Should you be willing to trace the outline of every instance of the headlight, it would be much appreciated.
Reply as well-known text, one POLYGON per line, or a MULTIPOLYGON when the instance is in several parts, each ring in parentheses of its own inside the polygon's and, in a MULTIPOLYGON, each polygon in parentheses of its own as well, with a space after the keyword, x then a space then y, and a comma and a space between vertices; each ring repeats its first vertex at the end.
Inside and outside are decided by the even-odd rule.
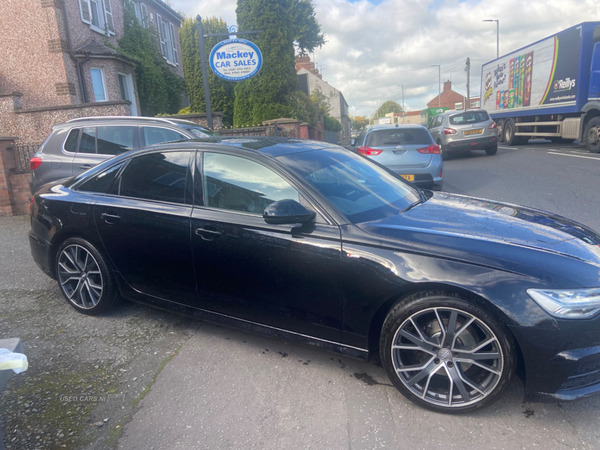
POLYGON ((592 288, 588 289, 552 290, 527 289, 527 292, 534 301, 551 315, 558 318, 573 319, 577 319, 588 318, 600 311, 600 288, 592 288))

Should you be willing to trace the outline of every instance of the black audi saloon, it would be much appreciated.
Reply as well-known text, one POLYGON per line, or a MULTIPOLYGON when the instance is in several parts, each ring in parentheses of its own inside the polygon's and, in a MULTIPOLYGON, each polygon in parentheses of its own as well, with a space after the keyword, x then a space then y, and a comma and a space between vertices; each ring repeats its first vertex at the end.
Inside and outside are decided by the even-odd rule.
POLYGON ((491 404, 500 397, 515 373, 523 379, 527 400, 562 401, 585 397, 600 391, 600 235, 579 223, 539 210, 458 195, 421 190, 375 162, 343 148, 321 142, 276 138, 222 139, 218 141, 200 140, 164 144, 121 154, 73 178, 44 185, 32 199, 30 242, 33 258, 45 273, 56 280, 67 301, 82 314, 102 314, 122 297, 207 320, 304 343, 366 359, 377 351, 390 380, 404 396, 427 409, 448 413, 469 412, 491 404))

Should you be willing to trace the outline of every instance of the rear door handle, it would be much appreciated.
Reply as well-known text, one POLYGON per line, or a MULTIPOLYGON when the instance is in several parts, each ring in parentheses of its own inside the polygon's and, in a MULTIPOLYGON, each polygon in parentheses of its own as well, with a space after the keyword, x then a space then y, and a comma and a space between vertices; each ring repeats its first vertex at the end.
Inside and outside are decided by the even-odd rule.
POLYGON ((209 227, 203 228, 204 227, 199 227, 195 229, 195 234, 199 236, 204 240, 209 241, 211 241, 222 234, 222 232, 218 231, 213 227, 209 227))
POLYGON ((79 169, 88 169, 92 167, 92 165, 90 164, 84 164, 80 166, 79 165, 79 169))
POLYGON ((106 213, 102 213, 100 216, 103 221, 108 224, 113 224, 120 220, 121 218, 120 216, 106 213))

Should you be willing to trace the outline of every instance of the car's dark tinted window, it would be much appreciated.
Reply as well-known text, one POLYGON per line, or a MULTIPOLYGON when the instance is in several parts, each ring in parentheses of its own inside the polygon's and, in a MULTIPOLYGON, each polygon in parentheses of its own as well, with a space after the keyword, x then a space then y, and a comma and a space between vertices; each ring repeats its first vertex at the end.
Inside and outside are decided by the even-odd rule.
POLYGON ((326 149, 309 152, 303 152, 279 157, 291 170, 314 187, 353 223, 358 223, 377 219, 397 214, 420 198, 417 190, 406 183, 395 177, 384 169, 353 153, 331 149, 326 149))
POLYGON ((134 148, 134 133, 135 127, 131 126, 99 126, 97 129, 97 153, 108 155, 116 155, 132 149, 134 148))
POLYGON ((203 138, 215 136, 219 136, 219 134, 211 130, 199 127, 186 127, 185 129, 193 135, 199 138, 203 138))
POLYGON ((170 129, 159 127, 143 127, 143 134, 146 146, 161 143, 175 141, 187 138, 180 133, 170 129))
POLYGON ((430 134, 425 128, 391 128, 393 129, 377 130, 369 134, 366 145, 369 147, 392 145, 414 145, 429 144, 433 142, 430 134))
POLYGON ((112 184, 120 169, 123 167, 124 163, 120 163, 106 170, 100 174, 87 181, 77 188, 77 190, 88 192, 101 193, 108 193, 109 189, 111 188, 112 184))
POLYGON ((120 178, 113 188, 112 192, 122 196, 179 203, 191 202, 191 196, 186 194, 186 185, 189 185, 188 180, 189 172, 188 168, 191 152, 186 151, 178 152, 160 152, 143 155, 133 158, 124 170, 120 178))
POLYGON ((261 214, 266 206, 278 200, 289 199, 299 201, 299 194, 288 182, 271 170, 262 165, 244 158, 222 154, 210 153, 205 153, 203 166, 204 182, 203 188, 205 205, 217 208, 261 214))
POLYGON ((489 117, 486 111, 470 111, 457 115, 451 116, 449 120, 450 124, 455 125, 459 125, 475 123, 482 122, 489 120, 489 117))
POLYGON ((77 146, 77 142, 79 135, 80 130, 78 129, 75 129, 71 130, 66 140, 64 145, 64 149, 69 152, 76 152, 77 146))
POLYGON ((96 153, 96 128, 83 128, 82 134, 79 146, 79 153, 96 153))

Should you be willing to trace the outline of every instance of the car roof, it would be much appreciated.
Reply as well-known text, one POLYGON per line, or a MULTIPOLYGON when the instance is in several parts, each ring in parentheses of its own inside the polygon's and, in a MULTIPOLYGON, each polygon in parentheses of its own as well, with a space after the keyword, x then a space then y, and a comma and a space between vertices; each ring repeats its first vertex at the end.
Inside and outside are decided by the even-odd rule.
POLYGON ((380 130, 385 129, 396 129, 419 128, 426 128, 420 124, 381 124, 379 125, 372 125, 368 126, 367 131, 371 132, 372 131, 380 130))
POLYGON ((172 149, 197 149, 199 144, 208 144, 205 148, 217 148, 219 147, 240 149, 261 154, 273 158, 286 155, 330 148, 340 149, 345 150, 338 145, 332 144, 326 142, 303 139, 299 139, 280 137, 274 137, 252 136, 240 138, 241 137, 212 137, 197 139, 183 140, 174 142, 157 144, 139 149, 131 150, 120 155, 128 155, 126 157, 134 156, 138 154, 161 149, 169 150, 172 149))
POLYGON ((438 115, 440 116, 444 116, 444 117, 456 115, 465 113, 470 112, 476 112, 483 111, 487 113, 487 111, 483 109, 470 109, 466 110, 456 110, 446 111, 438 115))
POLYGON ((90 116, 88 117, 82 117, 69 120, 65 123, 70 125, 79 123, 100 122, 100 123, 107 122, 131 122, 167 124, 182 126, 190 126, 202 128, 207 128, 190 121, 181 119, 162 117, 125 116, 90 116))

